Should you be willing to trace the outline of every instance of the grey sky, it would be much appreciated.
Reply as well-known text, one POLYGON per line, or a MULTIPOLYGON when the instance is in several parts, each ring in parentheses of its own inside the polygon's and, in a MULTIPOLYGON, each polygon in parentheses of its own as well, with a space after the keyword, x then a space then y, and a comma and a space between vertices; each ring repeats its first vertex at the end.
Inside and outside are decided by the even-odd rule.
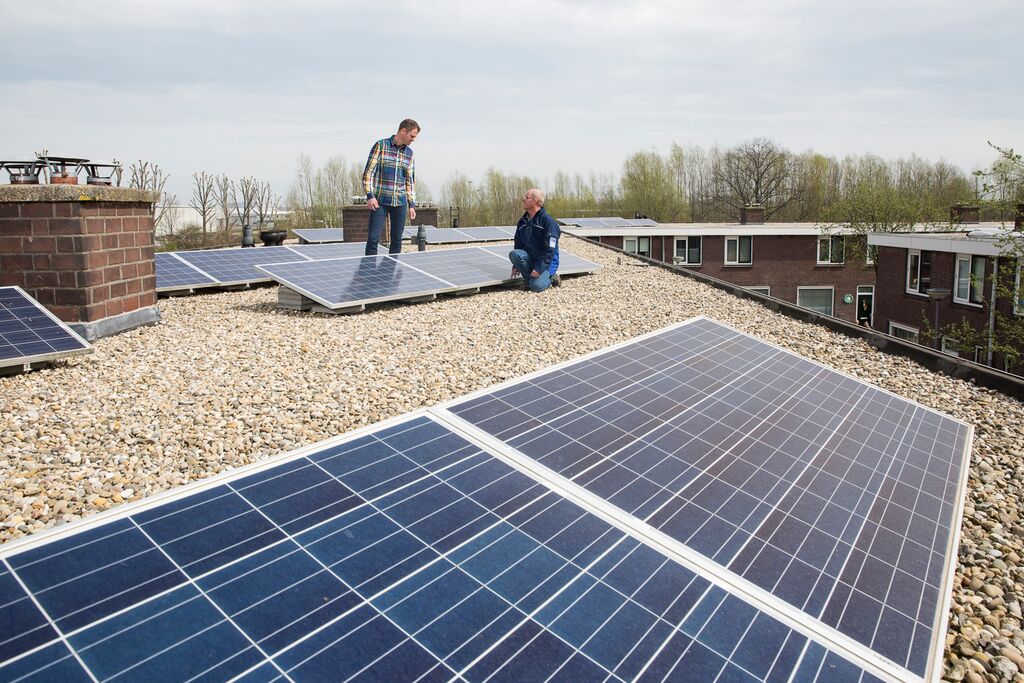
POLYGON ((580 1, 432 2, 264 0, 3 1, 0 8, 5 37, 0 66, 0 102, 4 102, 0 156, 22 156, 47 147, 52 153, 156 162, 173 174, 169 187, 185 202, 194 170, 268 179, 282 196, 291 183, 297 154, 308 153, 317 165, 337 154, 362 164, 371 142, 394 131, 398 121, 410 115, 424 126, 415 146, 418 171, 434 194, 455 169, 477 178, 490 166, 543 179, 557 171, 618 173, 626 156, 642 148, 666 152, 671 143, 729 146, 752 137, 771 137, 794 151, 943 158, 968 171, 994 160, 985 142, 1024 147, 1024 96, 1019 89, 1024 4, 1017 0, 861 0, 857 2, 706 0, 630 2, 580 1))

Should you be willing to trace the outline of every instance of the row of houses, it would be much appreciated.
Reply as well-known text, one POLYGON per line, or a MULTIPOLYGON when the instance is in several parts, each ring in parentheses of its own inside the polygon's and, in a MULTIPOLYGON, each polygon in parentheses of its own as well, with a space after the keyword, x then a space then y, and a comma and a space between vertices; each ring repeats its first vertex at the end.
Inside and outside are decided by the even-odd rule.
MULTIPOLYGON (((941 232, 854 234, 840 227, 806 223, 764 223, 762 209, 748 209, 739 223, 660 224, 648 227, 566 226, 566 232, 693 271, 825 314, 1002 369, 1024 371, 992 342, 1007 323, 1024 315, 1019 266, 1007 246, 1024 233, 1014 233, 998 223, 979 223, 976 208, 955 206, 950 226, 941 232), (954 328, 974 330, 973 334, 943 333, 954 328), (958 339, 972 338, 966 349, 958 339)), ((1021 231, 1020 211, 1014 229, 1021 231)))

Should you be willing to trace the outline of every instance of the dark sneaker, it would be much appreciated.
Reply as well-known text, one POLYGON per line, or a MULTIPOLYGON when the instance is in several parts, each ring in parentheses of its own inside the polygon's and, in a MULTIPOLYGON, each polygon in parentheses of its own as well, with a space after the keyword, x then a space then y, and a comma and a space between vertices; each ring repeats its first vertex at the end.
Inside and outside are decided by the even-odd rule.
POLYGON ((550 281, 550 285, 556 287, 560 286, 561 282, 560 274, 556 273, 551 276, 550 281))

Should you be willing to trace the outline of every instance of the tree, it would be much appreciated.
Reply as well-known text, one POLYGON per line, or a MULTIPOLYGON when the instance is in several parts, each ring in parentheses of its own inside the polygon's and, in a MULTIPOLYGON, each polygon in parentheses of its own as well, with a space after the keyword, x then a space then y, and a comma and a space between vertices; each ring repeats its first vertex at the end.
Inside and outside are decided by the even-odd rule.
POLYGON ((215 178, 217 203, 223 220, 223 225, 225 241, 230 241, 231 225, 231 197, 233 193, 234 183, 225 174, 215 178))
POLYGON ((272 188, 269 182, 256 183, 254 202, 254 211, 256 215, 258 224, 265 228, 269 219, 273 218, 281 198, 273 194, 272 188))
POLYGON ((248 225, 251 225, 251 220, 256 201, 256 197, 258 190, 258 184, 254 177, 243 177, 237 184, 231 183, 231 199, 238 222, 243 228, 248 225))
MULTIPOLYGON (((129 177, 130 175, 129 187, 153 192, 158 194, 158 198, 155 204, 154 225, 160 226, 166 224, 168 220, 173 220, 173 214, 168 214, 168 208, 174 205, 177 200, 175 195, 167 193, 164 189, 170 174, 166 173, 156 164, 148 161, 139 160, 130 165, 129 177)), ((173 223, 168 230, 173 233, 173 223)))
POLYGON ((714 166, 713 176, 719 202, 728 208, 730 214, 738 217, 743 206, 760 205, 765 207, 765 218, 771 217, 797 198, 796 189, 791 182, 794 170, 792 155, 772 141, 762 138, 756 138, 744 142, 726 152, 714 166))
POLYGON ((621 181, 622 195, 622 204, 629 212, 646 215, 659 222, 677 222, 683 219, 685 205, 677 184, 678 179, 666 161, 653 150, 648 152, 637 152, 625 160, 623 167, 623 173, 621 181))
POLYGON ((205 237, 207 233, 208 225, 212 219, 216 204, 214 192, 215 186, 214 176, 210 176, 205 172, 193 173, 193 191, 190 206, 200 214, 202 232, 205 237))

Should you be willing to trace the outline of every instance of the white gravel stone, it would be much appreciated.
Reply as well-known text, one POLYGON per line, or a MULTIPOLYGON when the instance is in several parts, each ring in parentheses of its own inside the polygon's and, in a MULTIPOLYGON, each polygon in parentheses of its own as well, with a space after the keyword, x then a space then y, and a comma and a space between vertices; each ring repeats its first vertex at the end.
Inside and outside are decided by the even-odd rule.
POLYGON ((880 353, 865 343, 772 312, 761 305, 566 236, 562 248, 604 265, 596 275, 564 278, 562 286, 539 295, 506 288, 419 304, 384 304, 350 317, 279 311, 274 286, 159 300, 162 323, 97 341, 93 355, 69 359, 41 371, 0 378, 0 540, 5 541, 252 462, 549 366, 694 316, 704 315, 973 424, 976 429, 946 653, 947 680, 1006 679, 1015 663, 1000 652, 1008 645, 1024 647, 1020 604, 1024 590, 1024 525, 1019 514, 1024 486, 1024 408, 1016 399, 929 371, 906 358, 880 353), (997 668, 982 673, 958 657, 967 651, 999 657, 997 668), (1000 636, 979 642, 985 627, 1000 636))

